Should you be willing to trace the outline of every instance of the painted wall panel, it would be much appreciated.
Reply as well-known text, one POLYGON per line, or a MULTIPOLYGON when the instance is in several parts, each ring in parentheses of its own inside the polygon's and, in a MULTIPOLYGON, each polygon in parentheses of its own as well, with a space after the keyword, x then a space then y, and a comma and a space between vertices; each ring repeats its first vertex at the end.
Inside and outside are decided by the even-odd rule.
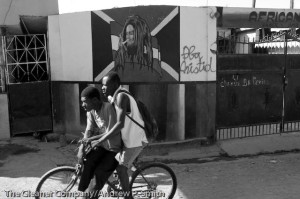
POLYGON ((111 50, 112 46, 111 37, 110 24, 96 14, 96 13, 92 12, 91 14, 92 32, 93 60, 93 78, 95 78, 102 70, 104 68, 108 65, 113 61, 113 55, 111 50))
MULTIPOLYGON (((63 75, 57 74, 53 74, 53 80, 74 81, 93 81, 98 82, 108 72, 112 70, 117 71, 123 83, 146 82, 212 81, 216 81, 216 19, 214 15, 216 8, 209 7, 201 8, 166 6, 150 6, 146 9, 143 7, 123 8, 99 11, 65 14, 59 16, 60 41, 62 58, 63 75), (128 34, 129 30, 128 28, 132 28, 132 41, 128 34)), ((59 40, 54 45, 59 46, 59 40)), ((49 31, 53 33, 54 29, 49 31)))
MULTIPOLYGON (((61 59, 61 65, 58 60, 55 73, 62 71, 62 75, 53 74, 52 81, 76 81, 72 83, 66 82, 56 82, 60 88, 55 94, 54 98, 55 130, 60 131, 78 131, 86 122, 85 113, 81 110, 71 113, 75 115, 73 119, 69 120, 59 114, 69 109, 70 104, 74 108, 79 102, 79 94, 86 83, 94 83, 100 87, 99 82, 106 73, 112 70, 117 71, 120 76, 122 84, 129 85, 130 91, 139 99, 143 101, 156 118, 161 132, 157 140, 161 141, 172 140, 183 140, 187 138, 210 136, 214 131, 214 120, 203 116, 200 120, 194 117, 206 115, 214 118, 215 110, 210 107, 216 105, 212 99, 215 93, 215 83, 208 83, 212 85, 206 86, 206 82, 200 87, 195 86, 186 92, 186 85, 193 81, 201 84, 205 81, 216 81, 216 57, 214 53, 216 49, 216 18, 209 16, 215 12, 215 8, 190 8, 174 6, 139 6, 127 8, 120 8, 80 13, 74 13, 59 16, 61 59), (79 93, 77 89, 68 88, 68 96, 72 96, 72 103, 58 102, 58 96, 63 96, 66 91, 61 84, 78 84, 79 93), (196 66, 200 61, 199 71, 189 71, 183 76, 181 66, 183 58, 188 67, 191 62, 196 66), (67 129, 74 124, 70 120, 77 120, 79 115, 81 125, 73 129, 67 129), (193 117, 191 121, 189 109, 193 109, 193 117), (189 102, 195 102, 194 104, 186 106, 189 102), (190 50, 184 54, 183 50, 190 50), (211 102, 211 106, 204 107, 211 102)), ((59 49, 59 41, 54 45, 59 49)))
MULTIPOLYGON (((97 72, 94 76, 94 81, 99 81, 108 72, 112 70, 117 71, 122 81, 127 83, 136 82, 175 82, 179 81, 179 66, 180 62, 179 55, 179 7, 171 6, 137 6, 139 7, 113 9, 93 12, 100 17, 92 19, 100 21, 91 26, 94 29, 106 28, 108 23, 110 27, 110 35, 106 35, 106 40, 111 40, 111 52, 113 56, 113 60, 108 64, 106 59, 94 67, 94 71, 97 72), (132 38, 128 34, 130 26, 132 38), (107 24, 100 22, 104 20, 107 24)), ((102 44, 93 42, 93 49, 99 49, 102 44), (96 48, 94 45, 100 45, 96 48)), ((101 56, 107 52, 99 51, 97 55, 101 56)), ((93 33, 93 40, 96 38, 93 33)))
POLYGON ((216 8, 209 7, 204 8, 180 7, 180 81, 216 81, 216 54, 214 53, 216 49, 216 18, 209 15, 216 13, 216 8))
POLYGON ((92 53, 92 45, 91 12, 83 12, 79 13, 65 14, 59 16, 60 28, 61 43, 62 61, 63 75, 63 79, 57 79, 55 80, 68 81, 92 81, 93 62, 92 53))
POLYGON ((64 79, 63 75, 65 74, 63 73, 62 56, 61 41, 60 34, 59 16, 55 15, 53 16, 49 16, 48 19, 48 36, 49 34, 48 40, 48 44, 49 52, 48 52, 50 60, 50 65, 51 79, 55 81, 56 80, 62 80, 64 79))

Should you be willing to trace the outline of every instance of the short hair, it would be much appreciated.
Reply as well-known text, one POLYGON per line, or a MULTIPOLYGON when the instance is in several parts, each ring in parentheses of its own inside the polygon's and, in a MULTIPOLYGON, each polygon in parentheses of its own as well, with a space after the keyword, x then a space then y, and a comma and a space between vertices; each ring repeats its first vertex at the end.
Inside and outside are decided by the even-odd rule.
POLYGON ((81 93, 81 97, 85 97, 91 99, 95 97, 100 100, 100 93, 98 89, 94 87, 90 86, 86 87, 81 93))
POLYGON ((104 76, 107 77, 108 77, 110 81, 117 83, 117 84, 119 87, 121 83, 120 82, 120 78, 117 72, 113 71, 111 71, 104 76))

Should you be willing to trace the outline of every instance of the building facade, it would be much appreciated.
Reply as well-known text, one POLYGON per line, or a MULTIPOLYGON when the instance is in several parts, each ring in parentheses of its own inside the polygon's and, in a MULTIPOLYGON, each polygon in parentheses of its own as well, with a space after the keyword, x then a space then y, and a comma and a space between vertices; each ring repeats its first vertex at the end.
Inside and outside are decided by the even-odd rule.
MULTIPOLYGON (((9 127, 8 137, 23 133, 42 132, 74 136, 80 136, 86 125, 86 116, 80 105, 80 92, 89 84, 101 89, 101 79, 109 71, 115 71, 120 75, 122 84, 132 92, 134 96, 144 102, 156 119, 160 130, 157 142, 174 141, 198 138, 221 139, 259 135, 283 131, 290 122, 297 122, 299 114, 298 103, 300 82, 296 80, 298 62, 298 39, 297 32, 300 25, 300 10, 206 7, 156 6, 142 6, 62 14, 56 13, 57 4, 53 3, 53 8, 42 14, 38 13, 30 17, 23 13, 17 15, 20 22, 18 32, 15 26, 1 28, 2 37, 3 54, 0 60, 2 64, 1 81, 2 97, 0 102, 7 105, 1 107, 2 129, 9 127), (287 84, 287 77, 291 80, 292 84, 287 84), (274 27, 282 29, 273 31, 274 27)), ((46 1, 40 1, 42 9, 47 5, 46 1)))

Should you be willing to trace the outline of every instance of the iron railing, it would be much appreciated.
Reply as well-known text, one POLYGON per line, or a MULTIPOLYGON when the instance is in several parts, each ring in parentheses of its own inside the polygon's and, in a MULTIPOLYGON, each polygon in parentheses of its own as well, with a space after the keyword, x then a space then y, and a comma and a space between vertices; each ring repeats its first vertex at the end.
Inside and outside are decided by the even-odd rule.
MULTIPOLYGON (((261 136, 265 135, 278 134, 283 133, 280 129, 280 122, 276 123, 272 123, 260 124, 243 126, 227 127, 221 128, 217 128, 217 140, 222 140, 238 138, 250 137, 261 136)), ((300 121, 294 121, 292 122, 285 122, 283 130, 284 133, 292 132, 300 130, 300 121)))
POLYGON ((41 81, 47 81, 49 77, 48 62, 46 42, 46 36, 42 34, 38 35, 23 35, 5 36, 4 43, 4 47, 5 57, 7 72, 7 80, 8 84, 41 81))
MULTIPOLYGON (((217 36, 217 55, 229 55, 250 54, 300 54, 300 42, 296 39, 289 39, 284 37, 284 34, 278 34, 279 36, 274 39, 274 37, 265 39, 259 39, 255 36, 249 37, 242 35, 237 34, 225 36, 225 33, 222 35, 218 33, 217 36)), ((231 126, 222 126, 216 127, 216 139, 219 140, 258 136, 276 134, 291 132, 296 131, 300 131, 300 121, 295 120, 295 121, 274 122, 258 124, 254 124, 231 126)))
MULTIPOLYGON (((263 39, 258 39, 254 36, 250 37, 242 34, 240 35, 234 34, 236 35, 225 35, 225 33, 217 33, 217 50, 218 54, 284 54, 284 45, 285 39, 283 34, 274 39, 274 37, 267 37, 263 39)), ((291 39, 287 39, 287 54, 300 54, 300 40, 291 39)))

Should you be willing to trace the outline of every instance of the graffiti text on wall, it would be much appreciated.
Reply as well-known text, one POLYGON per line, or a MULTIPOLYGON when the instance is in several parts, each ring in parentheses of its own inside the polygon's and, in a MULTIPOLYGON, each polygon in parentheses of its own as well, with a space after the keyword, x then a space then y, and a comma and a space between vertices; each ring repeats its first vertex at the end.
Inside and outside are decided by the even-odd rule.
POLYGON ((198 74, 202 72, 216 72, 216 70, 212 68, 212 57, 210 57, 209 62, 210 63, 205 63, 207 62, 203 61, 203 56, 201 56, 200 52, 195 52, 195 47, 194 45, 189 47, 188 46, 184 46, 183 49, 183 53, 181 54, 182 58, 183 61, 182 61, 180 70, 185 74, 198 74))
POLYGON ((241 78, 240 80, 238 75, 233 75, 231 80, 225 80, 223 77, 219 84, 221 88, 230 87, 241 87, 256 86, 260 86, 269 85, 269 81, 263 78, 259 78, 255 76, 254 76, 251 78, 241 78))

